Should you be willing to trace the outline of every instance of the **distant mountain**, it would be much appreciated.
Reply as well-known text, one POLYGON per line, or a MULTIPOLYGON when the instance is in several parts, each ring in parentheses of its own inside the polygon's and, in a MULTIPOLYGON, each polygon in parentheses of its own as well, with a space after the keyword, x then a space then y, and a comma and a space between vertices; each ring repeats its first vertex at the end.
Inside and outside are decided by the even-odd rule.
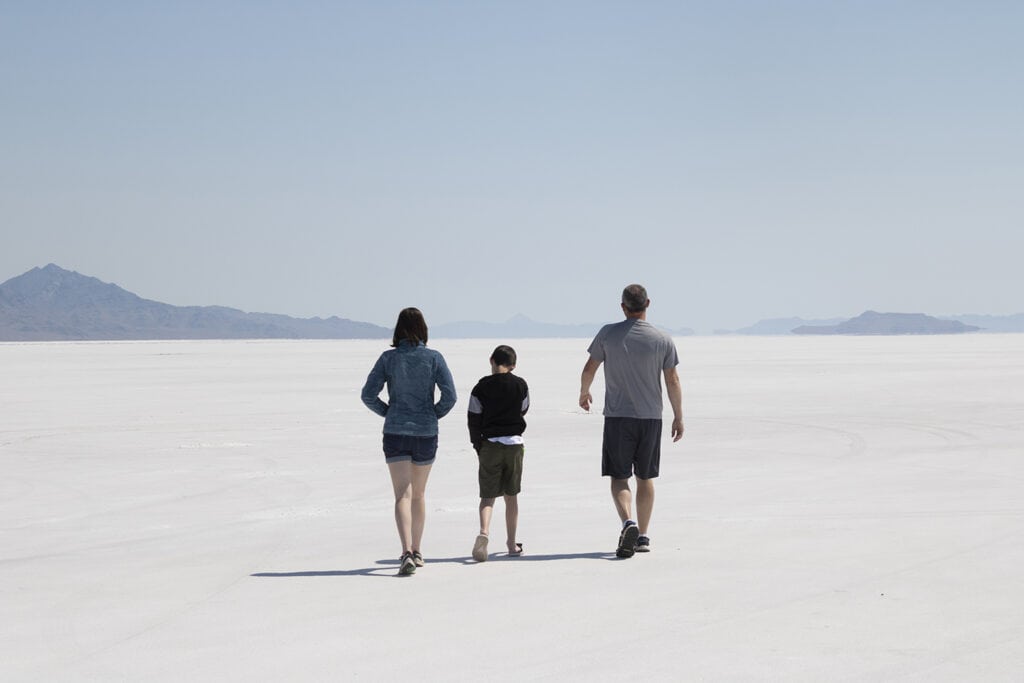
POLYGON ((920 313, 881 313, 873 311, 867 311, 861 315, 836 325, 820 326, 802 326, 794 329, 793 334, 810 335, 910 335, 933 334, 951 334, 978 331, 978 327, 965 324, 957 320, 943 320, 920 313))
POLYGON ((750 326, 733 330, 714 330, 715 335, 727 335, 731 334, 768 336, 792 334, 794 329, 803 326, 835 325, 845 320, 844 318, 820 319, 807 320, 798 317, 784 318, 763 319, 750 326))
POLYGON ((42 268, 35 268, 0 285, 0 341, 192 339, 252 339, 263 338, 320 339, 389 338, 391 330, 379 326, 335 317, 302 319, 282 315, 246 312, 219 306, 179 307, 144 299, 115 285, 49 264, 42 268))
MULTIPOLYGON (((504 323, 493 323, 473 321, 466 321, 441 324, 431 328, 430 333, 432 337, 443 338, 581 338, 593 338, 605 323, 567 324, 537 322, 519 313, 504 323)), ((675 330, 667 329, 665 331, 677 336, 693 335, 693 330, 684 328, 675 330)))
POLYGON ((963 323, 979 327, 980 331, 996 333, 1009 333, 1024 332, 1024 314, 1018 314, 1002 316, 967 314, 951 316, 940 316, 946 320, 957 320, 963 323))

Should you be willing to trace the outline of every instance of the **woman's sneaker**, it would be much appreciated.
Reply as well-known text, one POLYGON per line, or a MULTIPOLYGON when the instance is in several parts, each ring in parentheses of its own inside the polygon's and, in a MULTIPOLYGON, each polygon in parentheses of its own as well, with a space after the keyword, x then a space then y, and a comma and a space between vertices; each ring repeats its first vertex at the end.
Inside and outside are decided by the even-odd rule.
POLYGON ((412 553, 412 557, 416 567, 423 567, 425 564, 423 557, 419 551, 414 550, 412 553))
POLYGON ((648 536, 644 535, 640 535, 637 539, 635 548, 635 552, 650 552, 650 540, 648 536))
POLYGON ((400 565, 398 573, 401 576, 407 576, 411 575, 415 572, 417 567, 413 558, 413 554, 409 552, 404 552, 400 559, 400 565))

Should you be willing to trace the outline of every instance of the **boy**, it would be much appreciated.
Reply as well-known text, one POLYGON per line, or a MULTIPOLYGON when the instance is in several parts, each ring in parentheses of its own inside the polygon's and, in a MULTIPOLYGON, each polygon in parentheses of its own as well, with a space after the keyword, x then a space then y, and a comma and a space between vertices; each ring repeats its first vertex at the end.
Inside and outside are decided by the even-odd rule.
POLYGON ((512 374, 517 362, 516 352, 506 344, 495 348, 489 360, 492 374, 480 380, 471 392, 468 409, 468 425, 471 442, 478 455, 479 465, 478 476, 481 500, 479 509, 480 531, 473 548, 472 557, 479 562, 486 561, 489 528, 495 499, 502 495, 505 502, 508 556, 520 556, 523 551, 522 543, 516 542, 518 514, 517 496, 520 491, 524 449, 522 435, 526 427, 524 417, 529 407, 528 384, 521 378, 512 374))

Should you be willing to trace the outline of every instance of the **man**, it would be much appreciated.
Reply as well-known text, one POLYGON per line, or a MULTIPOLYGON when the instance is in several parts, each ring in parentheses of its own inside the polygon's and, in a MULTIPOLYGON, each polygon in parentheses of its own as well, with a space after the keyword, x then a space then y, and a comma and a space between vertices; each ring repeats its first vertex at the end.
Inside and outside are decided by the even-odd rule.
POLYGON ((655 497, 654 480, 659 474, 663 408, 661 382, 662 374, 674 416, 671 429, 673 443, 683 436, 682 393, 677 371, 678 355, 672 338, 646 322, 646 311, 650 304, 645 287, 633 283, 623 290, 621 306, 626 319, 618 323, 606 325, 599 331, 588 350, 590 357, 582 371, 579 405, 588 412, 593 400, 589 391, 599 367, 604 363, 605 391, 602 475, 611 477, 611 494, 622 524, 616 555, 623 558, 632 557, 635 552, 647 552, 651 549, 648 533, 655 497), (636 522, 632 515, 633 498, 628 479, 636 474, 636 522))

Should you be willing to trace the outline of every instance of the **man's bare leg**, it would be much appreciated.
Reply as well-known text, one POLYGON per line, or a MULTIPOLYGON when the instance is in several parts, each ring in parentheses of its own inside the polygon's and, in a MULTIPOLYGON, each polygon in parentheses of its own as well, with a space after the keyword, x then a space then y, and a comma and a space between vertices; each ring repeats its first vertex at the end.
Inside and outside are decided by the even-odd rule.
POLYGON ((616 509, 623 524, 616 551, 616 555, 621 558, 627 558, 632 557, 635 551, 635 545, 639 535, 638 526, 632 518, 632 493, 629 487, 629 479, 611 479, 611 490, 616 509))
POLYGON ((610 480, 611 486, 611 492, 617 513, 623 523, 627 520, 632 519, 632 492, 631 492, 628 479, 617 479, 613 478, 610 480))
POLYGON ((640 535, 646 536, 654 507, 655 493, 654 480, 636 478, 636 497, 637 517, 640 535))

